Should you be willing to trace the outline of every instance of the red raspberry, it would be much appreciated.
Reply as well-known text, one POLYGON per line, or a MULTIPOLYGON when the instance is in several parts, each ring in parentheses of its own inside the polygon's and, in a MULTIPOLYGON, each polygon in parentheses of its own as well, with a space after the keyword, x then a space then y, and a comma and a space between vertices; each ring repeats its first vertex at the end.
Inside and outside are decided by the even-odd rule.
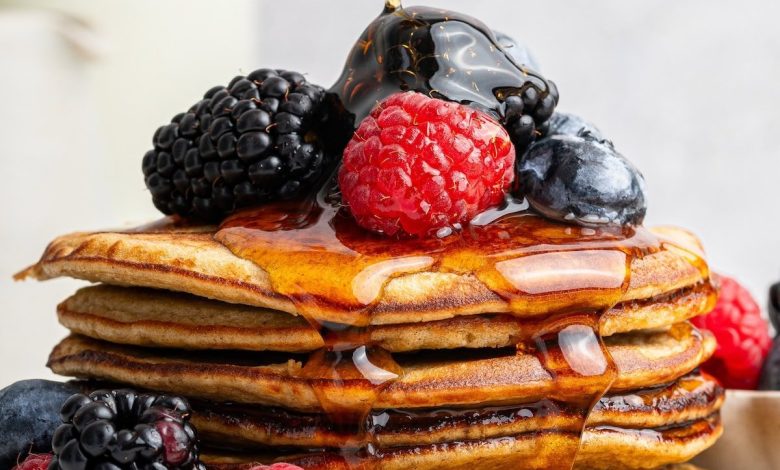
POLYGON ((720 275, 720 294, 716 305, 711 313, 693 319, 692 322, 699 328, 711 331, 718 341, 718 346, 713 356, 701 368, 718 378, 727 388, 740 389, 756 389, 762 366, 771 346, 771 340, 767 323, 761 316, 760 308, 749 292, 734 279, 720 275))
POLYGON ((417 92, 406 92, 393 95, 378 104, 362 122, 344 151, 342 166, 339 173, 339 182, 343 198, 360 226, 390 235, 402 232, 418 236, 468 221, 481 212, 502 202, 505 191, 513 181, 515 150, 505 129, 488 115, 464 105, 431 98, 417 92))
POLYGON ((50 463, 52 459, 52 454, 30 454, 24 461, 16 466, 13 470, 47 470, 50 463))

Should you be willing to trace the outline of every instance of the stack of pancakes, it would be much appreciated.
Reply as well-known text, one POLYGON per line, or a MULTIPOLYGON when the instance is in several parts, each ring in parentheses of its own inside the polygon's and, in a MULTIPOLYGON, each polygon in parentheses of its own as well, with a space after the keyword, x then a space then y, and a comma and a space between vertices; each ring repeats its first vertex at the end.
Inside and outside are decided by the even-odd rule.
MULTIPOLYGON (((354 368, 313 378, 307 366, 329 343, 319 328, 304 318, 289 299, 275 291, 267 273, 253 262, 240 258, 215 240, 213 227, 150 226, 133 232, 74 233, 54 240, 38 263, 20 275, 44 279, 67 276, 100 283, 80 290, 58 306, 59 321, 73 333, 53 349, 48 365, 60 375, 185 395, 194 403, 193 420, 209 453, 203 459, 216 468, 239 468, 246 462, 284 460, 309 468, 519 468, 547 468, 562 463, 574 448, 577 468, 651 468, 686 461, 713 443, 723 431, 718 417, 724 390, 697 367, 712 354, 715 344, 711 335, 699 332, 686 321, 711 309, 716 294, 704 270, 680 249, 664 249, 630 262, 630 280, 617 304, 599 315, 600 334, 613 372, 606 395, 601 396, 603 381, 589 379, 587 372, 559 378, 540 354, 540 331, 548 325, 548 314, 517 315, 502 298, 472 276, 434 270, 401 275, 389 279, 361 336, 372 348, 325 353, 356 358, 359 350, 368 355, 369 368, 356 377, 354 368), (345 406, 366 411, 346 425, 333 410, 345 406), (596 398, 585 410, 558 397, 577 395, 596 398), (390 358, 391 367, 383 367, 382 354, 390 358)), ((665 228, 664 237, 691 240, 689 233, 665 228)), ((557 311, 567 311, 569 295, 557 296, 557 311)), ((561 357, 560 344, 552 344, 548 357, 561 357)), ((593 354, 586 346, 574 356, 593 354)))

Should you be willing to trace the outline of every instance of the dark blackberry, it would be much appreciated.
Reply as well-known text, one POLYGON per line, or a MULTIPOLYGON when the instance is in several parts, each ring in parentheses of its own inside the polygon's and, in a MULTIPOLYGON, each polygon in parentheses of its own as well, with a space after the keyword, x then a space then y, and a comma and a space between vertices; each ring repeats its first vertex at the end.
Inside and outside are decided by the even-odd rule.
POLYGON ((189 421, 191 409, 184 398, 163 395, 139 394, 131 390, 98 390, 89 395, 77 394, 67 399, 60 410, 62 423, 55 431, 52 440, 52 448, 55 454, 48 470, 126 469, 131 470, 163 470, 167 469, 204 470, 205 466, 199 460, 199 452, 196 433, 189 421))
POLYGON ((147 152, 142 161, 142 169, 155 206, 165 214, 177 214, 215 223, 238 208, 277 200, 294 198, 308 192, 336 161, 333 157, 349 137, 338 138, 324 129, 328 115, 324 89, 308 82, 300 73, 282 70, 259 69, 246 76, 237 76, 225 87, 213 87, 191 108, 157 130, 153 139, 154 149, 147 152), (322 139, 328 134, 328 143, 322 139))
POLYGON ((546 80, 546 89, 542 89, 532 85, 525 88, 521 93, 505 97, 502 104, 502 124, 507 130, 516 149, 517 155, 522 155, 531 143, 545 131, 548 119, 552 116, 558 103, 559 97, 557 88, 552 80, 546 80))

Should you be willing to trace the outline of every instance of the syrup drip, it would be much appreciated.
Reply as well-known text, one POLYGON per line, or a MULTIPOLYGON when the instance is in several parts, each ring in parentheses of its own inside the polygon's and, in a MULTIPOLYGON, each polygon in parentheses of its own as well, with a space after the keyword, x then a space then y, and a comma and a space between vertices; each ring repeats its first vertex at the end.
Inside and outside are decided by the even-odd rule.
MULTIPOLYGON (((538 332, 534 338, 535 351, 540 361, 554 379, 556 392, 550 398, 567 404, 575 424, 576 440, 566 441, 556 449, 555 457, 548 462, 547 468, 569 469, 573 467, 581 442, 581 436, 585 430, 590 412, 608 391, 617 377, 617 368, 604 344, 600 334, 599 311, 588 314, 578 314, 566 315, 550 318, 538 332), (584 377, 589 379, 591 391, 581 390, 575 384, 584 377)), ((518 461, 518 466, 524 462, 518 461)))
POLYGON ((503 117, 503 102, 509 95, 519 95, 533 87, 541 100, 551 90, 548 82, 535 72, 516 62, 500 45, 491 29, 478 20, 460 13, 418 6, 403 9, 400 0, 387 1, 384 10, 364 31, 348 56, 342 75, 329 91, 337 97, 354 122, 359 124, 379 101, 397 92, 412 90, 434 97, 477 107, 499 119, 503 117))

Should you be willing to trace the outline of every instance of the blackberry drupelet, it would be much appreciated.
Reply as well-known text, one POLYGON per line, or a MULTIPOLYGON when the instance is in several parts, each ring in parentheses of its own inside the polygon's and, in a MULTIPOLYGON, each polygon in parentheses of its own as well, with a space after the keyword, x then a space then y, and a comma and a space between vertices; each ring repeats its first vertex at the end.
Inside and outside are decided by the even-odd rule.
MULTIPOLYGON (((290 199, 307 192, 335 161, 322 139, 324 123, 328 120, 324 89, 308 82, 300 73, 282 70, 259 69, 246 76, 237 76, 225 87, 213 87, 185 113, 177 114, 170 123, 159 128, 153 136, 154 149, 147 152, 143 159, 142 169, 155 206, 165 214, 176 214, 214 223, 239 208, 282 199, 290 199)), ((339 145, 334 136, 328 136, 335 149, 339 145)))
POLYGON ((70 397, 61 408, 62 423, 53 434, 52 445, 55 455, 48 470, 164 470, 168 469, 205 470, 205 466, 199 461, 199 452, 195 430, 189 422, 191 410, 187 401, 180 397, 137 393, 131 390, 95 391, 89 395, 77 394, 70 397))

